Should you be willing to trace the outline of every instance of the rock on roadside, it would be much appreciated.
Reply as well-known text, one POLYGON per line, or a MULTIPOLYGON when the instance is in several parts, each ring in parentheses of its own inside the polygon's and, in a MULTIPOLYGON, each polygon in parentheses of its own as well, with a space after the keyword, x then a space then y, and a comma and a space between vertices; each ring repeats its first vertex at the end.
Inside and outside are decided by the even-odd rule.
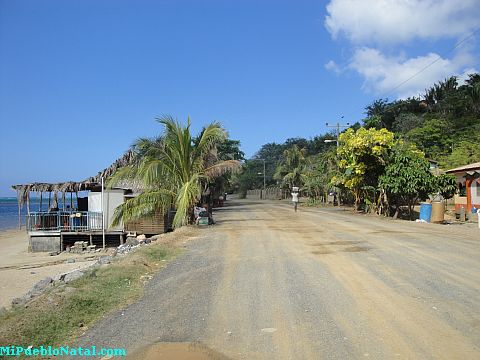
POLYGON ((67 283, 77 279, 84 275, 84 271, 80 270, 75 270, 68 273, 62 274, 59 279, 59 281, 61 281, 67 283))
POLYGON ((54 280, 50 277, 46 277, 35 284, 31 290, 28 292, 33 296, 31 297, 36 296, 40 294, 53 284, 54 280))
POLYGON ((102 256, 97 260, 97 264, 101 265, 110 264, 112 260, 112 257, 110 256, 102 256))
POLYGON ((24 295, 20 297, 14 298, 12 301, 12 305, 13 307, 18 306, 24 306, 28 301, 44 292, 47 288, 52 286, 54 282, 54 280, 50 277, 46 277, 38 282, 24 295))

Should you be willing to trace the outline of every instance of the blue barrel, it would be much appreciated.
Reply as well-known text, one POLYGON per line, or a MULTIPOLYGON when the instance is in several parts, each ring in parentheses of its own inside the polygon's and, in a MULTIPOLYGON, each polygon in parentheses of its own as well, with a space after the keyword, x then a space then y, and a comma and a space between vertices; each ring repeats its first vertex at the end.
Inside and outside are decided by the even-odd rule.
POLYGON ((430 222, 431 218, 432 208, 432 204, 430 203, 421 203, 420 208, 420 220, 423 220, 427 222, 430 222))

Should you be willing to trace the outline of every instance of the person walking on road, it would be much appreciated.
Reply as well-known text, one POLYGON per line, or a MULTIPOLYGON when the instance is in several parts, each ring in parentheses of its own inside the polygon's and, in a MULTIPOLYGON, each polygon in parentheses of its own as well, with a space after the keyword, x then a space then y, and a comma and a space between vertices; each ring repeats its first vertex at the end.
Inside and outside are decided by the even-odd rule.
POLYGON ((299 200, 298 198, 298 194, 299 188, 294 186, 293 188, 292 186, 292 194, 291 192, 292 197, 292 201, 294 205, 294 209, 296 213, 297 212, 297 208, 299 200))

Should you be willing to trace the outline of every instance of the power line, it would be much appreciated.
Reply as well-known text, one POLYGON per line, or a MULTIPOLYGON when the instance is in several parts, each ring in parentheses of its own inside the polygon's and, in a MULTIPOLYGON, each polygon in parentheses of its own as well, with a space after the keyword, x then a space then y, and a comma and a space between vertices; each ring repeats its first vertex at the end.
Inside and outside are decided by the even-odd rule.
MULTIPOLYGON (((383 95, 381 97, 385 97, 390 94, 397 89, 427 69, 443 58, 440 54, 435 60, 431 62, 414 74, 391 89, 383 95)), ((455 44, 449 51, 444 54, 444 56, 450 53, 457 48, 463 43, 474 36, 480 29, 480 28, 478 28, 473 31, 467 36, 463 39, 455 44)))
MULTIPOLYGON (((337 149, 339 146, 339 142, 340 128, 348 128, 350 125, 351 124, 347 122, 346 124, 341 124, 338 122, 334 125, 329 125, 329 123, 326 123, 326 127, 335 128, 336 132, 336 143, 337 149)), ((341 116, 341 119, 345 118, 343 117, 345 116, 341 116)), ((327 142, 326 139, 325 142, 327 142)))

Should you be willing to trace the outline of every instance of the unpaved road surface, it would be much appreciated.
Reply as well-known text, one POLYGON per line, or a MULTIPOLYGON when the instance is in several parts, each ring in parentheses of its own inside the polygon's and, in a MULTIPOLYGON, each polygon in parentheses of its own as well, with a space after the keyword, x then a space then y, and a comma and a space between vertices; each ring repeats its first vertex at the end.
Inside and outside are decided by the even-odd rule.
POLYGON ((301 209, 296 213, 285 203, 245 200, 235 200, 215 213, 217 225, 198 229, 199 238, 187 242, 185 252, 154 277, 147 286, 144 299, 104 319, 79 339, 80 345, 126 347, 129 353, 154 343, 195 343, 234 359, 480 359, 480 230, 473 226, 421 224, 349 214, 335 209, 301 209))

